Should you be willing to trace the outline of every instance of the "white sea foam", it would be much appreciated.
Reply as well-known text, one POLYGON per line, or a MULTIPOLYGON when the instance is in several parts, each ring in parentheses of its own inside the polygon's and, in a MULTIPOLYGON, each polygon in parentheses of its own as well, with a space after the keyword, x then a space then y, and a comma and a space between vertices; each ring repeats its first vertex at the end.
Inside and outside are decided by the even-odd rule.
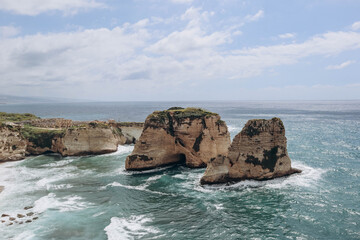
POLYGON ((46 196, 42 197, 36 201, 35 200, 33 211, 39 213, 45 212, 48 209, 55 209, 59 211, 60 212, 75 211, 84 209, 92 205, 84 201, 83 200, 80 196, 74 195, 69 196, 62 198, 57 198, 55 193, 50 193, 46 196))
POLYGON ((30 240, 35 238, 35 234, 31 231, 25 231, 13 238, 13 240, 30 240))
POLYGON ((327 170, 315 168, 309 166, 299 162, 293 161, 292 164, 293 167, 302 170, 302 173, 292 175, 285 177, 264 181, 248 180, 243 181, 230 185, 221 184, 215 185, 205 186, 201 187, 206 191, 216 191, 220 189, 224 190, 228 189, 251 188, 257 187, 276 188, 282 188, 295 186, 300 187, 316 187, 321 177, 327 170))
POLYGON ((161 178, 163 176, 161 175, 154 175, 156 176, 149 177, 147 180, 147 182, 152 182, 157 180, 161 178))
POLYGON ((43 167, 47 167, 51 168, 56 167, 63 167, 69 164, 75 160, 75 158, 69 158, 71 159, 66 159, 60 160, 50 163, 42 165, 43 167))
POLYGON ((107 235, 109 240, 127 239, 131 239, 140 238, 145 236, 149 234, 155 234, 159 233, 159 230, 155 228, 150 226, 146 226, 146 223, 152 222, 152 219, 148 218, 143 215, 138 216, 131 216, 128 218, 111 217, 111 223, 104 229, 107 235))
POLYGON ((134 186, 128 185, 124 185, 118 182, 113 182, 113 183, 106 185, 108 186, 117 187, 121 187, 134 190, 143 191, 157 194, 164 195, 173 195, 171 194, 155 191, 153 191, 146 188, 149 186, 149 183, 141 184, 143 185, 134 186))
POLYGON ((126 153, 131 153, 133 151, 134 147, 134 145, 119 145, 116 152, 110 153, 105 155, 107 156, 122 155, 126 153))

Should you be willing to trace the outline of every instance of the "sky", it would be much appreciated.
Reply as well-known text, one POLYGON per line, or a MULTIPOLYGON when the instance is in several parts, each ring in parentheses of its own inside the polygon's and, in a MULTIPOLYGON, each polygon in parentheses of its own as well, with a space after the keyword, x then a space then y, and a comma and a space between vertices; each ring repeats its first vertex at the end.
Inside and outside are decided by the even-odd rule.
POLYGON ((360 0, 304 0, 300 1, 278 0, 50 0, 0 0, 0 94, 20 96, 52 97, 104 101, 130 101, 257 100, 337 100, 360 99, 360 0))

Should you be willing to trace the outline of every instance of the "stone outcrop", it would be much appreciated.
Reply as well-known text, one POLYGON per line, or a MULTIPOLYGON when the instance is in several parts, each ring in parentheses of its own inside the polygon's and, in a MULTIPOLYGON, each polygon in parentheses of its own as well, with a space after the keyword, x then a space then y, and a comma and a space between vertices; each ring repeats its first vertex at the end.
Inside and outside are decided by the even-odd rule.
POLYGON ((291 161, 288 155, 287 148, 287 140, 285 136, 285 129, 282 121, 278 118, 274 118, 269 120, 259 119, 249 120, 240 133, 236 135, 230 147, 227 155, 219 155, 211 160, 208 165, 204 175, 201 180, 202 184, 224 183, 225 182, 239 181, 247 179, 264 180, 288 175, 302 171, 291 167, 291 161))
POLYGON ((0 123, 0 161, 11 161, 23 159, 25 157, 26 149, 26 142, 25 140, 20 133, 20 128, 22 127, 12 123, 0 123))
POLYGON ((124 123, 112 121, 95 121, 87 122, 62 119, 39 119, 35 116, 30 114, 14 114, 0 113, 0 161, 7 161, 24 159, 26 155, 38 155, 46 153, 58 153, 64 156, 72 156, 109 153, 117 150, 118 145, 129 144, 134 143, 139 137, 143 128, 143 123, 124 123), (16 123, 8 122, 5 120, 16 120, 16 123))
POLYGON ((192 168, 205 167, 210 159, 220 154, 226 154, 228 148, 230 144, 230 136, 225 123, 220 118, 218 114, 209 112, 201 109, 191 108, 184 109, 175 107, 164 111, 157 111, 149 115, 145 122, 144 129, 139 139, 136 143, 133 152, 127 157, 125 167, 128 170, 140 170, 149 169, 181 162, 192 168))

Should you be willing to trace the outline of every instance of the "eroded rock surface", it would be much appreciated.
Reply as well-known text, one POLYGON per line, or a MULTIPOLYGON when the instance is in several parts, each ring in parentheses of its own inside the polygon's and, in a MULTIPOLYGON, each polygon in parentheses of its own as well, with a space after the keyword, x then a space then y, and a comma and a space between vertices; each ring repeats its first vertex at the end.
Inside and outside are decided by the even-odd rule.
POLYGON ((218 114, 209 112, 201 109, 191 108, 184 109, 175 107, 164 111, 157 111, 148 116, 145 122, 144 129, 133 150, 132 154, 127 157, 125 168, 128 170, 141 170, 155 168, 161 166, 182 162, 189 167, 205 167, 210 159, 220 154, 226 154, 228 148, 230 144, 230 136, 226 124, 220 118, 218 114))
POLYGON ((25 157, 26 149, 26 142, 20 133, 20 128, 22 127, 15 124, 9 123, 1 123, 0 121, 0 161, 11 161, 23 159, 25 157))
POLYGON ((89 122, 81 121, 75 121, 59 118, 45 119, 41 119, 31 114, 20 114, 4 113, 0 112, 0 161, 7 161, 24 159, 26 155, 38 155, 46 153, 58 153, 64 156, 73 156, 93 154, 102 154, 116 151, 119 145, 135 143, 141 133, 143 127, 143 123, 106 121, 93 121, 89 122))
POLYGON ((269 120, 259 119, 249 120, 240 133, 236 135, 230 147, 227 155, 219 155, 210 161, 204 175, 201 180, 201 184, 206 184, 221 183, 249 179, 264 180, 289 175, 293 173, 297 173, 302 171, 291 167, 291 161, 288 155, 287 148, 287 140, 285 136, 285 129, 282 121, 278 118, 274 118, 269 120))

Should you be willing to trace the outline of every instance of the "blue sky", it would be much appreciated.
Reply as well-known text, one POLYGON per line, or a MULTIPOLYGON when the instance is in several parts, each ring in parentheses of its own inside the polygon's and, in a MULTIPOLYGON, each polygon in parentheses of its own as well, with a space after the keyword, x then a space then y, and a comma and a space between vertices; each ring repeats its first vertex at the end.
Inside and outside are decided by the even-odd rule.
POLYGON ((149 100, 316 100, 360 99, 360 0, 304 0, 300 1, 278 0, 167 0, 102 0, 0 0, 0 94, 114 101, 149 100))

